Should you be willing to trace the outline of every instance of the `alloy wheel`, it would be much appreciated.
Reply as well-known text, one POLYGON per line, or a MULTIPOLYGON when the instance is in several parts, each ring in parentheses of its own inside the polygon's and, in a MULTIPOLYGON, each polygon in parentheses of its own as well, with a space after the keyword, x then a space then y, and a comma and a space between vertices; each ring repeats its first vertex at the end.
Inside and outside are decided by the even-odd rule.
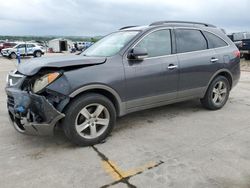
POLYGON ((77 116, 75 120, 75 127, 78 134, 84 138, 89 139, 94 139, 98 137, 103 134, 108 127, 110 120, 110 116, 109 112, 106 107, 102 105, 97 103, 93 103, 88 105, 82 109, 80 111, 77 116))
POLYGON ((41 52, 36 52, 36 57, 41 57, 41 52))
POLYGON ((227 89, 226 84, 222 81, 220 81, 216 83, 213 89, 212 94, 212 99, 213 103, 217 105, 221 105, 225 100, 227 95, 227 89))

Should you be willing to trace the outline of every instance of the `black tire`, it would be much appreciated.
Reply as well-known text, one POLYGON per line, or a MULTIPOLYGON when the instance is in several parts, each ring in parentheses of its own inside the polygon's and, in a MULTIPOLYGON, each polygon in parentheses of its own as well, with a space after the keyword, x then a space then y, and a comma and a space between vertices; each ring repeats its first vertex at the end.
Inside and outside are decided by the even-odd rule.
POLYGON ((204 97, 200 100, 202 105, 206 108, 210 110, 217 110, 222 108, 226 103, 228 99, 230 91, 230 86, 229 82, 227 78, 223 76, 217 76, 211 83, 208 88, 204 97), (215 99, 213 90, 216 89, 217 85, 221 82, 225 85, 224 86, 226 89, 225 95, 223 95, 223 100, 221 102, 215 103, 213 99, 215 99))
MULTIPOLYGON (((62 126, 64 130, 65 134, 69 140, 76 144, 80 146, 88 146, 93 145, 99 143, 105 139, 111 132, 115 124, 116 120, 116 112, 115 108, 113 104, 109 99, 102 95, 94 93, 88 93, 76 98, 77 99, 73 99, 65 111, 65 117, 62 122, 62 126), (79 116, 80 111, 86 107, 92 104, 99 104, 105 107, 109 114, 109 122, 106 129, 103 130, 105 131, 95 138, 84 138, 81 134, 77 132, 75 122, 76 124, 77 119, 79 116)), ((88 128, 90 132, 91 127, 89 126, 88 128)), ((85 121, 87 120, 86 118, 85 121)))
POLYGON ((16 59, 17 57, 16 53, 13 52, 8 56, 12 59, 16 59))
POLYGON ((40 51, 35 51, 34 53, 34 57, 41 57, 42 56, 42 52, 40 51))
POLYGON ((244 56, 246 60, 250 60, 250 54, 245 54, 244 56))

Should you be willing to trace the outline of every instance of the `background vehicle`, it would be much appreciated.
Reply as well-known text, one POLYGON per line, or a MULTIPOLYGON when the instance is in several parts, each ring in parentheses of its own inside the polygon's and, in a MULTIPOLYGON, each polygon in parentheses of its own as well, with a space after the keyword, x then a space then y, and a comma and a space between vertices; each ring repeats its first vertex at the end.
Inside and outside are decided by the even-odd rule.
POLYGON ((56 124, 60 124, 63 128, 66 135, 71 141, 79 145, 92 145, 100 142, 108 136, 115 124, 116 118, 132 112, 192 99, 200 99, 203 106, 211 110, 217 110, 223 107, 227 101, 230 91, 237 83, 240 77, 240 53, 235 45, 221 30, 210 24, 191 22, 162 21, 153 23, 148 26, 134 27, 126 27, 103 38, 86 50, 79 56, 66 56, 36 59, 20 64, 18 70, 10 73, 6 90, 8 97, 7 105, 10 117, 16 129, 21 133, 46 135, 52 134, 56 124))
POLYGON ((0 53, 1 51, 1 50, 7 48, 11 48, 17 45, 17 43, 13 42, 5 42, 0 44, 0 53))
POLYGON ((83 48, 84 50, 85 44, 84 46, 84 42, 76 42, 75 45, 76 50, 81 51, 83 48))
POLYGON ((234 42, 239 49, 242 56, 243 57, 244 57, 249 60, 250 58, 250 33, 246 32, 241 32, 237 33, 234 33, 230 35, 229 34, 229 38, 233 41, 234 41, 234 42))
POLYGON ((12 48, 7 48, 2 50, 1 53, 3 56, 8 57, 13 59, 17 58, 17 57, 18 50, 21 56, 28 56, 41 57, 45 52, 44 48, 41 46, 35 43, 20 43, 18 44, 12 48))
POLYGON ((92 45, 93 45, 93 42, 77 42, 76 41, 75 46, 78 51, 83 51, 88 48, 92 45))
POLYGON ((240 51, 244 57, 248 60, 250 60, 250 38, 248 39, 243 39, 242 42, 242 48, 241 46, 240 51))

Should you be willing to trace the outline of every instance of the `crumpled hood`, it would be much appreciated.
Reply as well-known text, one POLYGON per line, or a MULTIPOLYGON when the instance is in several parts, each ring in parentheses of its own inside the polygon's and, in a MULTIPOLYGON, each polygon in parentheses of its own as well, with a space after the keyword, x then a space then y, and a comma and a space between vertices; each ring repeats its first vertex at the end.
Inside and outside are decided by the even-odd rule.
POLYGON ((20 65, 18 66, 17 70, 21 73, 28 76, 31 76, 35 74, 40 70, 46 68, 62 68, 66 67, 83 66, 87 66, 105 63, 106 59, 105 57, 88 57, 80 55, 67 55, 65 56, 64 55, 60 56, 35 58, 27 61, 21 61, 20 65))

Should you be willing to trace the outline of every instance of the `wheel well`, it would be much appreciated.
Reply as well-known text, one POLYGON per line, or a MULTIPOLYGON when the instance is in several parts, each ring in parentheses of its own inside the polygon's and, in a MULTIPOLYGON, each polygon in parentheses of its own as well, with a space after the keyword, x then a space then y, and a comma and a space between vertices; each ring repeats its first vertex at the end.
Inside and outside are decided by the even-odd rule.
POLYGON ((106 97, 113 103, 117 113, 119 116, 120 110, 119 103, 115 96, 110 92, 104 89, 89 89, 91 90, 87 90, 80 93, 75 96, 74 96, 73 100, 74 99, 85 94, 90 93, 95 93, 100 94, 106 97))
POLYGON ((226 77, 229 82, 230 86, 230 90, 232 87, 232 79, 231 75, 227 72, 221 72, 216 76, 222 76, 226 77))
POLYGON ((8 57, 11 58, 12 53, 13 54, 18 55, 14 52, 11 52, 8 57))
POLYGON ((43 52, 40 50, 36 50, 35 49, 34 54, 37 52, 43 52))

